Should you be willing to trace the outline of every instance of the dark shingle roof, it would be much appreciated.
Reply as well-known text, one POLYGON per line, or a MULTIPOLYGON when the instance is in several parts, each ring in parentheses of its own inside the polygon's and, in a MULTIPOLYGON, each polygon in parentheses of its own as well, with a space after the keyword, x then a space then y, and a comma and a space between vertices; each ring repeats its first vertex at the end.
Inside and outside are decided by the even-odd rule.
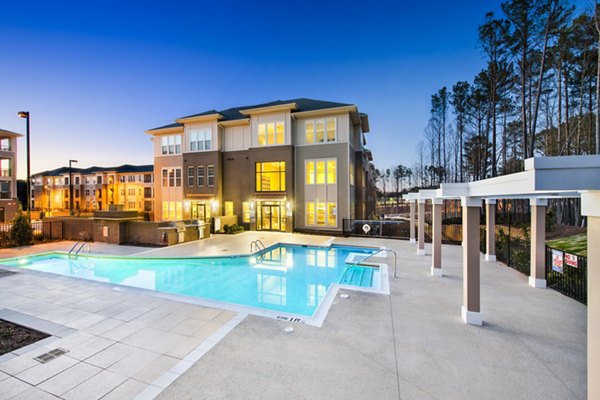
POLYGON ((182 127, 184 125, 180 123, 173 123, 171 124, 170 124, 154 128, 150 129, 151 130, 156 130, 170 128, 178 127, 182 127))
MULTIPOLYGON (((239 107, 235 107, 219 111, 215 110, 211 110, 186 116, 180 118, 188 118, 216 114, 221 114, 223 117, 222 121, 242 119, 247 118, 247 116, 241 113, 242 110, 268 107, 286 104, 296 103, 297 109, 292 112, 299 112, 310 111, 348 106, 351 106, 352 104, 327 101, 304 98, 294 98, 296 99, 282 100, 278 100, 270 102, 258 104, 239 107)), ((182 124, 173 124, 151 129, 149 130, 155 130, 177 126, 182 126, 182 124)))
MULTIPOLYGON (((153 165, 135 165, 126 164, 114 167, 104 167, 94 166, 87 168, 80 168, 72 167, 71 169, 72 173, 80 174, 84 175, 102 172, 109 172, 113 171, 119 173, 149 172, 153 172, 153 165)), ((33 174, 33 176, 58 176, 69 173, 69 167, 60 167, 53 170, 49 170, 33 174)))

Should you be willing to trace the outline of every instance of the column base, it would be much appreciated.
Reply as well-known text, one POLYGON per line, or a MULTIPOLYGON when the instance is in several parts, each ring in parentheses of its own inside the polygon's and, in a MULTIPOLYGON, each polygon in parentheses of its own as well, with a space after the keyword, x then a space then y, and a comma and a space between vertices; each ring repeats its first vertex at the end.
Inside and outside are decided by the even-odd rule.
POLYGON ((424 256, 425 254, 425 249, 417 249, 417 255, 424 256))
POLYGON ((462 318, 465 323, 478 326, 482 326, 483 324, 482 314, 479 312, 475 312, 469 311, 464 307, 466 306, 462 306, 461 309, 461 314, 462 318))
POLYGON ((442 277, 443 275, 443 273, 442 268, 439 268, 431 267, 431 275, 433 276, 442 277))
POLYGON ((529 285, 535 288, 546 288, 546 280, 544 279, 536 279, 532 277, 529 277, 528 281, 529 285))
POLYGON ((485 256, 485 260, 491 262, 496 262, 496 255, 492 255, 486 254, 485 256))
POLYGON ((409 240, 410 245, 411 244, 415 244, 417 243, 416 239, 412 238, 409 240))

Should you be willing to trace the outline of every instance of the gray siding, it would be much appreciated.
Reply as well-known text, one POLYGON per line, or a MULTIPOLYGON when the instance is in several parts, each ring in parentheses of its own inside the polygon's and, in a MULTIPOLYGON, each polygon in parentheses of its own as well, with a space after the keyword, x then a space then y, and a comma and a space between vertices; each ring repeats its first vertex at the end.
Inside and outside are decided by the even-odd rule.
POLYGON ((349 158, 350 148, 348 143, 332 143, 330 144, 322 144, 310 146, 299 146, 295 147, 295 188, 296 193, 295 228, 299 229, 324 230, 342 230, 342 219, 346 218, 350 218, 349 189, 349 158), (337 216, 337 228, 329 226, 320 227, 310 226, 307 227, 305 221, 305 173, 304 164, 306 159, 337 158, 337 181, 338 193, 337 216))

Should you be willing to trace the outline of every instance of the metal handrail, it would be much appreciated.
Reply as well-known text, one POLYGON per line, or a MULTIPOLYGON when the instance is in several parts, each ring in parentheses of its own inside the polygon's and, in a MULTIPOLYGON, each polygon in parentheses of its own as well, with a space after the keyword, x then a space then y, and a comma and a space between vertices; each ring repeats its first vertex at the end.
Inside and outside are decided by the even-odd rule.
POLYGON ((75 255, 78 255, 82 249, 84 249, 87 244, 88 252, 89 254, 91 251, 91 247, 89 243, 87 242, 83 242, 81 246, 79 248, 75 253, 75 255))
POLYGON ((88 253, 90 253, 91 249, 90 243, 86 242, 78 241, 72 247, 69 251, 68 254, 68 258, 71 258, 71 255, 78 255, 81 251, 87 244, 88 248, 88 253))
POLYGON ((69 257, 71 254, 77 246, 81 244, 82 242, 79 241, 75 243, 69 251, 68 253, 69 257))
MULTIPOLYGON (((359 261, 353 263, 349 265, 346 269, 347 270, 352 267, 360 264, 369 259, 382 252, 391 252, 394 256, 394 278, 398 277, 397 276, 397 253, 393 250, 385 248, 382 248, 359 261)), ((344 273, 345 274, 346 270, 344 273)))
POLYGON ((257 252, 258 251, 263 250, 266 248, 264 244, 260 239, 256 239, 250 243, 250 252, 254 251, 253 250, 253 244, 255 247, 257 252), (261 247, 262 245, 262 249, 261 247))

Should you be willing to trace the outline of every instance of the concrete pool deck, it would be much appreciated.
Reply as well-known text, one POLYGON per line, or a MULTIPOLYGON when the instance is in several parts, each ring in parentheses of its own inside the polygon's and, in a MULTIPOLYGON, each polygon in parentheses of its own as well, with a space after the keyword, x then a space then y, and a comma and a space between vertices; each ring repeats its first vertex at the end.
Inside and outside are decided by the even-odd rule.
MULTIPOLYGON (((431 258, 416 255, 416 246, 403 241, 379 239, 335 238, 333 243, 388 247, 398 252, 398 279, 390 279, 391 296, 347 291, 349 299, 337 298, 321 328, 253 316, 237 317, 236 326, 199 359, 185 365, 190 368, 165 389, 157 398, 266 399, 277 398, 380 399, 586 399, 586 307, 550 289, 535 289, 527 286, 527 277, 499 263, 481 261, 481 294, 484 325, 479 327, 464 324, 459 316, 462 299, 462 249, 458 246, 443 246, 444 277, 430 277, 431 258), (292 325, 295 331, 287 334, 283 329, 292 325)), ((65 306, 109 319, 118 318, 101 314, 127 310, 154 304, 165 319, 181 319, 178 324, 185 324, 196 313, 208 312, 206 308, 164 299, 126 288, 124 292, 114 291, 109 285, 63 277, 25 273, 0 278, 0 307, 8 313, 17 312, 66 326, 71 315, 60 311, 65 306), (106 306, 97 310, 92 306, 99 296, 106 306), (32 300, 45 302, 39 311, 32 300)), ((248 253, 250 241, 260 237, 266 246, 276 242, 323 244, 331 239, 325 236, 249 232, 232 236, 218 235, 211 239, 162 249, 153 249, 93 244, 92 253, 135 254, 142 256, 185 256, 248 253)), ((2 392, 3 388, 23 387, 28 376, 37 376, 36 395, 52 398, 42 385, 69 381, 71 374, 59 375, 53 371, 37 374, 26 370, 11 374, 0 364, 0 398, 27 398, 24 390, 12 397, 2 392)), ((116 367, 97 371, 89 377, 81 373, 83 389, 94 387, 93 380, 102 381, 100 373, 111 377, 110 384, 124 380, 103 394, 91 393, 89 398, 126 398, 149 382, 121 375, 124 370, 116 367)), ((60 242, 34 252, 70 248, 72 243, 60 242)), ((104 339, 118 329, 109 327, 103 332, 82 332, 104 339)), ((236 317, 231 313, 224 312, 223 319, 236 317)), ((3 249, 0 258, 13 256, 3 249)), ((71 332, 65 335, 65 342, 72 335, 83 333, 71 332)), ((159 357, 175 357, 162 352, 159 357)))

